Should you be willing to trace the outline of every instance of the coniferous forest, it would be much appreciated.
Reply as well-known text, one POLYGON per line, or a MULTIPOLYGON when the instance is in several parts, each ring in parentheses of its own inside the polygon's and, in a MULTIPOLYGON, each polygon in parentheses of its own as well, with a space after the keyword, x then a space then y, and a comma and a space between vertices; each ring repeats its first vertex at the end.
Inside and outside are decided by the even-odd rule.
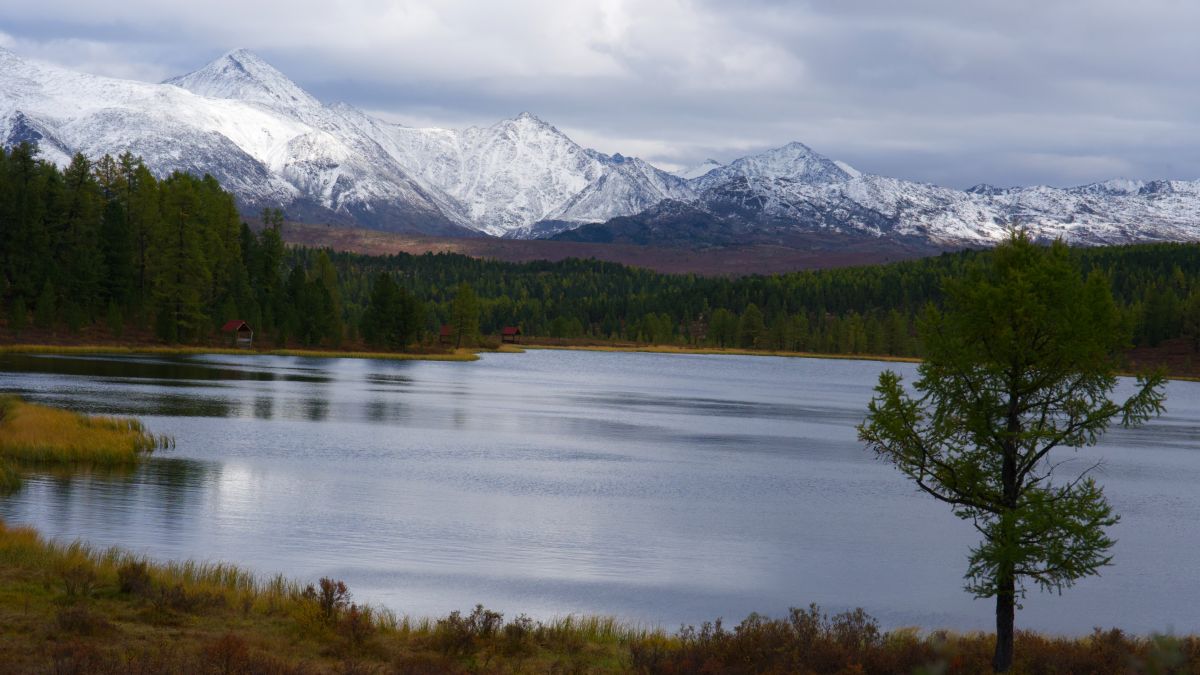
MULTIPOLYGON (((127 334, 150 335, 165 343, 211 343, 220 339, 218 328, 229 319, 245 319, 268 346, 368 346, 399 351, 436 341, 439 326, 452 325, 456 345, 468 345, 509 325, 520 326, 526 335, 548 338, 857 354, 921 355, 916 326, 925 305, 939 303, 942 279, 957 274, 986 251, 967 251, 894 264, 734 278, 670 275, 593 260, 505 263, 449 254, 371 256, 286 247, 278 231, 285 215, 276 209, 263 212, 264 227, 256 233, 244 223, 233 198, 213 178, 177 173, 161 179, 130 153, 91 161, 79 154, 65 170, 40 160, 31 145, 0 152, 0 306, 10 342, 32 328, 69 336, 100 327, 116 340, 127 334)), ((1074 250, 1081 275, 1102 274, 1110 281, 1134 344, 1153 347, 1173 338, 1187 338, 1200 347, 1200 244, 1152 244, 1074 250)))

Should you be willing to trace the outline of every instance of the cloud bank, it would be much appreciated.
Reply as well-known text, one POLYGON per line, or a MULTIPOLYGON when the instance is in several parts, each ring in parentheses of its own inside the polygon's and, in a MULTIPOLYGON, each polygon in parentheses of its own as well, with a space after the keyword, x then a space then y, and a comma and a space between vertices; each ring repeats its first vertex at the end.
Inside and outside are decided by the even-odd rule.
POLYGON ((344 101, 402 123, 445 126, 484 125, 529 109, 585 144, 606 152, 638 155, 668 168, 736 156, 797 140, 867 171, 960 187, 977 183, 1070 185, 1119 176, 1200 179, 1200 89, 1195 68, 1200 52, 1193 28, 1200 23, 1200 4, 1169 0, 1129 2, 1061 0, 986 2, 857 0, 848 2, 661 0, 346 0, 342 2, 213 0, 195 4, 132 0, 104 5, 103 13, 84 0, 20 0, 0 4, 0 46, 88 72, 152 81, 195 69, 232 47, 251 48, 324 101, 344 101))

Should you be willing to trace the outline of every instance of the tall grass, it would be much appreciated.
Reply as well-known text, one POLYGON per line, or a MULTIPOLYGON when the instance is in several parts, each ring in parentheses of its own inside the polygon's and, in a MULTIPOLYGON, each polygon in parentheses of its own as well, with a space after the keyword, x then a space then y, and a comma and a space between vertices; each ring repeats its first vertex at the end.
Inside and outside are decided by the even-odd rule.
POLYGON ((135 464, 145 455, 171 444, 171 438, 148 433, 141 422, 132 418, 90 416, 55 408, 27 403, 14 396, 0 396, 0 458, 22 463, 112 466, 135 464))
POLYGON ((13 492, 20 488, 22 483, 21 476, 16 467, 6 460, 0 459, 0 496, 13 492))
MULTIPOLYGON (((356 603, 343 583, 327 579, 308 586, 279 576, 261 579, 234 565, 195 562, 157 563, 119 549, 98 550, 81 543, 64 544, 46 540, 28 527, 8 527, 0 520, 0 671, 7 665, 14 672, 79 672, 125 674, 134 672, 363 673, 972 673, 989 672, 993 637, 985 633, 923 632, 909 628, 885 633, 862 609, 829 616, 812 606, 775 619, 753 614, 730 629, 718 621, 669 633, 625 623, 610 617, 570 616, 539 622, 522 615, 510 618, 481 606, 438 619, 414 619, 356 603), (54 652, 38 648, 42 644, 59 645, 54 652)), ((1056 637, 1021 631, 1017 636, 1016 673, 1115 673, 1200 672, 1200 638, 1132 637, 1118 630, 1098 631, 1083 637, 1056 637)))

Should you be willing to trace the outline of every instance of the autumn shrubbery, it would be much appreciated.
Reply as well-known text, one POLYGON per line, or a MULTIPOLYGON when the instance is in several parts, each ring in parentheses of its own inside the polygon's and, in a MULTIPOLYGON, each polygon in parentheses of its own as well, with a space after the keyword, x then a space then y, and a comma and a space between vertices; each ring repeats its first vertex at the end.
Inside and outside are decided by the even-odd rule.
MULTIPOLYGON (((437 619, 415 620, 356 603, 346 584, 328 577, 304 586, 277 576, 263 582, 234 566, 185 562, 159 564, 116 550, 97 551, 84 545, 51 543, 27 528, 0 526, 0 672, 14 672, 129 673, 641 673, 977 673, 989 671, 995 638, 985 633, 924 632, 913 629, 885 631, 863 610, 828 615, 815 606, 792 610, 780 619, 753 614, 731 627, 718 620, 673 632, 637 627, 611 618, 570 616, 540 621, 521 615, 511 618, 481 605, 437 619)), ((1114 629, 1079 637, 1057 637, 1028 632, 1017 633, 1015 673, 1146 673, 1197 672, 1200 667, 1200 638, 1136 637, 1114 629)))

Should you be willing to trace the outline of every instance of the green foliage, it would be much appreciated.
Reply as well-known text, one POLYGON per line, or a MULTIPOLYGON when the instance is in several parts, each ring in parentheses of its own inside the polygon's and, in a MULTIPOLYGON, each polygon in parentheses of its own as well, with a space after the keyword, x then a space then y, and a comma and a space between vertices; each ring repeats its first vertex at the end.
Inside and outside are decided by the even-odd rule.
POLYGON ((391 349, 402 349, 419 338, 423 321, 421 304, 404 289, 396 284, 390 275, 380 273, 376 278, 372 288, 369 304, 363 314, 361 325, 362 337, 369 345, 391 349))
POLYGON ((51 283, 47 280, 42 287, 42 290, 38 297, 35 309, 34 319, 34 323, 36 327, 43 330, 52 328, 56 321, 57 316, 56 297, 54 289, 51 283))
POLYGON ((467 282, 463 281, 458 286, 452 308, 452 325, 455 337, 456 347, 461 347, 465 344, 470 345, 477 341, 479 333, 479 302, 473 288, 467 282))
MULTIPOLYGON (((665 274, 593 260, 511 263, 447 254, 370 256, 286 247, 282 239, 283 211, 266 208, 258 234, 240 220, 233 198, 211 178, 177 174, 157 179, 141 160, 127 153, 90 162, 78 155, 64 171, 38 159, 31 145, 0 151, 0 306, 7 307, 11 327, 22 329, 12 315, 19 299, 27 305, 39 330, 52 330, 64 321, 72 329, 107 321, 115 304, 127 327, 151 328, 167 342, 213 341, 215 329, 230 319, 246 319, 255 330, 258 344, 338 347, 359 338, 397 350, 420 340, 421 333, 451 324, 457 345, 468 345, 509 325, 520 325, 525 335, 796 351, 919 356, 925 351, 916 325, 926 305, 942 306, 944 280, 960 276, 991 253, 969 251, 886 265, 733 278, 665 274), (390 311, 404 304, 401 319, 383 319, 371 296, 381 274, 397 286, 390 311)), ((1123 327, 1139 347, 1187 337, 1200 350, 1200 244, 1157 244, 1068 251, 1067 255, 1087 273, 1098 270, 1110 281, 1123 327)))
MULTIPOLYGON (((129 318, 137 325, 152 324, 159 338, 168 342, 190 342, 213 338, 214 329, 232 318, 246 318, 259 333, 291 334, 305 345, 328 344, 335 347, 342 339, 344 322, 337 273, 328 259, 317 259, 316 271, 301 270, 305 285, 284 289, 285 250, 279 231, 283 213, 271 208, 264 220, 268 228, 257 236, 242 223, 234 200, 213 178, 176 173, 158 181, 138 158, 126 153, 115 159, 107 155, 93 163, 78 154, 64 171, 37 159, 32 145, 0 151, 0 290, 12 308, 34 297, 34 324, 41 330, 51 330, 62 320, 73 334, 95 321, 106 321, 113 337, 120 337, 129 318)), ((22 330, 22 319, 9 312, 10 325, 22 330)))
POLYGON ((1039 248, 1023 234, 1016 234, 985 260, 972 265, 959 278, 947 279, 945 311, 929 307, 920 327, 927 357, 919 367, 915 398, 906 392, 895 372, 882 373, 867 418, 859 428, 859 436, 879 457, 889 460, 925 492, 951 505, 956 515, 972 522, 984 540, 970 552, 966 587, 978 597, 997 597, 997 671, 1011 666, 1013 610, 1027 580, 1047 590, 1059 591, 1109 563, 1112 541, 1104 531, 1117 520, 1098 485, 1083 470, 1067 480, 1057 480, 1049 456, 1057 448, 1093 446, 1115 418, 1130 426, 1142 423, 1163 410, 1162 376, 1142 378, 1135 394, 1120 404, 1111 400, 1119 356, 1129 339, 1105 277, 1093 271, 1085 281, 1065 245, 1039 248))
POLYGON ((763 316, 757 305, 752 303, 747 306, 740 319, 738 326, 739 346, 749 349, 753 349, 763 346, 766 331, 763 316))
POLYGON ((124 318, 120 306, 112 299, 109 303, 106 314, 106 322, 111 335, 116 338, 121 338, 124 328, 124 318))
POLYGON ((8 322, 8 327, 14 334, 18 334, 26 328, 28 323, 28 310, 24 298, 20 296, 16 296, 9 305, 8 322))

